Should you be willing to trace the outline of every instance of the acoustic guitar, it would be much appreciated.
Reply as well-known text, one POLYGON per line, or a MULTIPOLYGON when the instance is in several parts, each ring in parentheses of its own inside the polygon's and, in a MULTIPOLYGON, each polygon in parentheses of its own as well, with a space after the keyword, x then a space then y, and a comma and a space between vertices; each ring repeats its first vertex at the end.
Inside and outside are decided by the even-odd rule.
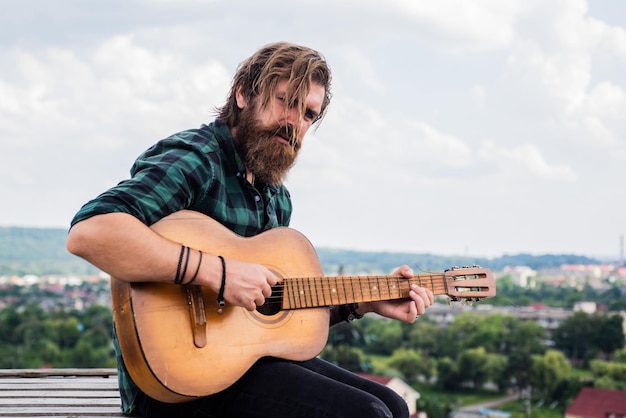
POLYGON ((408 298, 410 282, 429 289, 436 295, 447 295, 453 300, 478 300, 495 295, 495 282, 490 270, 478 267, 454 268, 441 273, 418 274, 411 279, 393 275, 324 277, 315 249, 305 236, 293 229, 280 227, 249 238, 238 236, 211 218, 196 212, 186 210, 177 212, 155 223, 151 228, 165 238, 207 253, 264 265, 280 278, 264 305, 251 312, 241 307, 225 305, 222 314, 218 314, 216 295, 205 287, 197 285, 184 286, 161 283, 130 283, 119 278, 111 278, 113 314, 124 362, 133 380, 149 396, 165 402, 180 403, 219 392, 234 383, 261 357, 270 356, 299 361, 311 359, 318 355, 326 345, 329 328, 329 306, 343 304, 408 298))

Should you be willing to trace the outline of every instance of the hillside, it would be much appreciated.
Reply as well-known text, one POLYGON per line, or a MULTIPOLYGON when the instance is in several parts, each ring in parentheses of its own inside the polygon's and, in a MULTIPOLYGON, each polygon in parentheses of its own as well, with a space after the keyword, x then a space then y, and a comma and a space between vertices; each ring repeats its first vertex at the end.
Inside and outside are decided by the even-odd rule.
MULTIPOLYGON (((599 263, 599 261, 591 258, 573 255, 531 255, 527 254, 507 255, 491 259, 481 258, 442 256, 431 254, 424 254, 389 252, 365 252, 339 249, 317 248, 318 254, 326 274, 381 273, 388 273, 395 267, 402 264, 408 264, 416 271, 440 271, 452 266, 477 265, 490 268, 495 271, 511 265, 524 265, 536 269, 564 264, 588 264, 599 263)), ((68 253, 65 248, 66 230, 58 229, 7 227, 0 227, 0 275, 51 274, 76 274, 81 275, 94 274, 98 271, 86 262, 68 253)))
POLYGON ((9 227, 0 227, 0 275, 20 275, 33 274, 37 275, 54 274, 95 274, 97 270, 84 261, 67 252, 65 248, 66 230, 60 229, 9 227))

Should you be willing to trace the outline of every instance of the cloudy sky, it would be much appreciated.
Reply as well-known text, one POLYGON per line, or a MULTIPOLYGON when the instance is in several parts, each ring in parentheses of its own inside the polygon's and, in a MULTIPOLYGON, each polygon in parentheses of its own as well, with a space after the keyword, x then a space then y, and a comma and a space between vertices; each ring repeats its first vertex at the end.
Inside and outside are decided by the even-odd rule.
POLYGON ((254 0, 2 0, 8 13, 0 13, 0 222, 1 226, 66 227, 81 204, 126 177, 135 157, 154 142, 172 133, 212 121, 214 108, 222 104, 237 64, 267 42, 285 40, 314 47, 328 59, 334 74, 333 99, 327 119, 306 138, 302 155, 287 181, 296 206, 291 226, 305 233, 317 247, 493 256, 520 253, 568 253, 619 258, 621 237, 626 231, 626 3, 620 0, 391 0, 380 1, 336 0, 259 2, 254 0))

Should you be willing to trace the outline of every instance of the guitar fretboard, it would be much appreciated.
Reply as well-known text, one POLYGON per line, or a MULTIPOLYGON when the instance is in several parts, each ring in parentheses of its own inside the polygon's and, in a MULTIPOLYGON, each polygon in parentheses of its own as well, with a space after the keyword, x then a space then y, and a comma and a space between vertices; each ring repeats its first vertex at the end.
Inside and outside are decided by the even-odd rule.
POLYGON ((400 299, 409 298, 410 284, 414 283, 429 289, 436 295, 447 293, 446 284, 443 274, 424 274, 416 275, 410 279, 397 275, 353 276, 332 276, 326 277, 292 278, 286 279, 283 284, 283 295, 271 295, 282 297, 282 309, 293 309, 319 307, 352 303, 400 299))

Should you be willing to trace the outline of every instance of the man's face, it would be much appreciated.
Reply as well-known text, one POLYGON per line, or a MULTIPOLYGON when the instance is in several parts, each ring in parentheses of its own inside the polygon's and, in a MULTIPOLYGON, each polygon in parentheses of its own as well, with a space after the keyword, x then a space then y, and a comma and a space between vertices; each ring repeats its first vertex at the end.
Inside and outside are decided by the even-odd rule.
POLYGON ((324 87, 313 82, 306 98, 306 111, 300 119, 295 108, 288 108, 284 103, 287 82, 283 81, 278 83, 276 88, 267 106, 261 107, 257 99, 246 100, 241 94, 237 94, 237 102, 241 110, 239 125, 232 131, 247 169, 260 181, 267 184, 279 184, 283 182, 287 173, 294 163, 301 147, 303 138, 320 113, 325 94, 324 87))

